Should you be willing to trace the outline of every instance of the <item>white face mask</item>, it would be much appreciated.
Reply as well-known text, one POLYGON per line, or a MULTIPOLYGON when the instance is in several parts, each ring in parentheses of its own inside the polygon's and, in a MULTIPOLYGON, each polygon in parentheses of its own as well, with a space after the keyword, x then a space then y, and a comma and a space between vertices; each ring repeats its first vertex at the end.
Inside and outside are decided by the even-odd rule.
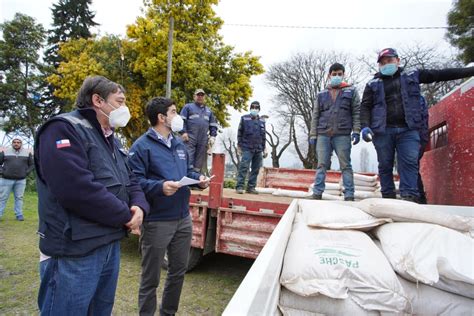
POLYGON ((171 121, 170 127, 173 132, 179 132, 183 130, 184 122, 181 116, 179 115, 177 115, 173 117, 171 121))
POLYGON ((111 127, 125 127, 129 121, 131 117, 130 111, 129 111, 128 107, 124 105, 117 108, 116 108, 109 103, 106 103, 110 106, 114 109, 114 110, 109 113, 109 115, 108 115, 103 112, 109 119, 109 123, 111 127))

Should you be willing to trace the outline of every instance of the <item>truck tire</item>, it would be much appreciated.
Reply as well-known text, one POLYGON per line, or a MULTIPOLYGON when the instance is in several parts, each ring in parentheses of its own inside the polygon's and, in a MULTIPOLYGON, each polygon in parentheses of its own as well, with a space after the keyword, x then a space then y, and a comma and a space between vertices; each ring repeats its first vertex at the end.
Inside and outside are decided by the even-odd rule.
MULTIPOLYGON (((190 250, 188 259, 188 263, 187 272, 188 272, 194 269, 201 261, 203 257, 203 249, 191 247, 190 250)), ((162 268, 166 270, 168 269, 168 256, 166 252, 164 259, 163 258, 162 268)))

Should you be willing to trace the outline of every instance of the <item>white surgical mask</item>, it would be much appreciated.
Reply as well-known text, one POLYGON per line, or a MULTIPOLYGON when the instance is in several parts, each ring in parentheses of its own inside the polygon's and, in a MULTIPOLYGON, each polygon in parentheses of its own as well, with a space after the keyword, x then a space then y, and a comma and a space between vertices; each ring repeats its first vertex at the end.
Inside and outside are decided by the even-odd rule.
POLYGON ((179 132, 183 130, 184 122, 181 116, 179 115, 177 115, 172 118, 170 127, 173 132, 179 132))
POLYGON ((118 127, 125 127, 129 121, 131 117, 130 111, 129 111, 128 107, 124 105, 117 108, 107 102, 107 104, 113 108, 114 110, 109 113, 109 115, 105 114, 102 110, 102 113, 108 117, 110 126, 115 128, 118 127))

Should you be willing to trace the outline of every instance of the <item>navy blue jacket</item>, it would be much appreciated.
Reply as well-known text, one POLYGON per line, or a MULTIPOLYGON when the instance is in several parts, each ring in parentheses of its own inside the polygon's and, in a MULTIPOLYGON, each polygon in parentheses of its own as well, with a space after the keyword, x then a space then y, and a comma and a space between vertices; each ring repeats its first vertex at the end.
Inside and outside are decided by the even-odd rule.
POLYGON ((250 114, 246 114, 241 117, 240 123, 238 129, 238 146, 243 150, 255 152, 262 152, 265 150, 266 140, 265 122, 258 116, 253 116, 250 114))
POLYGON ((137 177, 142 188, 150 205, 150 212, 145 219, 145 221, 167 221, 185 218, 189 215, 189 205, 190 189, 186 186, 181 187, 176 193, 170 196, 163 195, 163 183, 166 181, 178 181, 184 176, 194 179, 198 179, 202 175, 194 171, 189 165, 188 153, 186 148, 182 141, 177 137, 173 137, 170 148, 158 137, 154 129, 150 128, 148 131, 135 141, 130 150, 129 157, 129 162, 130 166, 137 177))
POLYGON ((474 75, 474 67, 468 67, 466 68, 451 68, 439 70, 421 69, 405 70, 400 67, 393 76, 384 76, 379 73, 375 74, 374 78, 366 85, 361 104, 361 122, 362 128, 366 127, 370 127, 374 133, 384 133, 386 127, 407 127, 418 130, 422 128, 423 120, 423 110, 421 100, 420 84, 459 79, 472 76, 474 75))
POLYGON ((127 155, 121 151, 121 147, 112 134, 106 138, 96 117, 96 112, 89 108, 71 112, 64 116, 57 116, 46 123, 39 129, 35 142, 35 160, 37 177, 39 220, 40 250, 48 256, 83 256, 97 248, 125 236, 125 224, 131 220, 130 206, 137 205, 146 213, 149 206, 142 191, 133 174, 126 164, 127 155))

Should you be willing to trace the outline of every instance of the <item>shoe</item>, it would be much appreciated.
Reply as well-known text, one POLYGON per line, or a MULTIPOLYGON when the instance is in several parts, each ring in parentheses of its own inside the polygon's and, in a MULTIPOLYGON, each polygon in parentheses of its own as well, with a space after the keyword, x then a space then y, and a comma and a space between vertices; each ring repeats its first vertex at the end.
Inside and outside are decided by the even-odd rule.
POLYGON ((395 199, 396 199, 396 194, 394 193, 390 193, 388 194, 382 194, 382 198, 395 199))
POLYGON ((344 197, 344 201, 355 201, 354 197, 344 197))
POLYGON ((253 194, 259 194, 258 191, 257 191, 253 188, 248 190, 247 189, 246 193, 253 194))
POLYGON ((314 192, 311 198, 315 200, 322 200, 322 194, 316 194, 314 192))
POLYGON ((18 217, 17 215, 16 220, 20 221, 24 221, 24 217, 21 215, 19 216, 18 217))
POLYGON ((418 197, 409 195, 407 196, 402 196, 401 199, 407 201, 418 203, 418 197))
POLYGON ((244 190, 242 189, 236 189, 236 193, 241 194, 245 193, 244 192, 244 190))

